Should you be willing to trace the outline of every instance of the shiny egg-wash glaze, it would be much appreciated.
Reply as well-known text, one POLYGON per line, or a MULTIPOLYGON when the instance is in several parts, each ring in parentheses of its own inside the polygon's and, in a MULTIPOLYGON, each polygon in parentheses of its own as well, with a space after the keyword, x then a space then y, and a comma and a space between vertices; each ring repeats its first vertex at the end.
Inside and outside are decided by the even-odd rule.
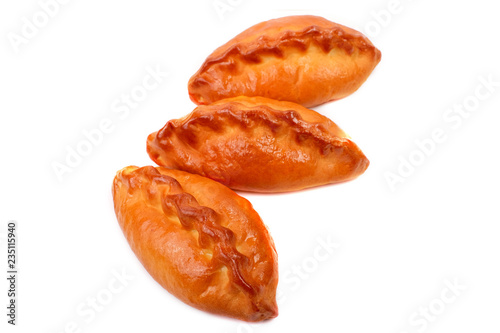
POLYGON ((131 166, 118 171, 113 184, 113 195, 116 214, 120 225, 133 251, 152 277, 172 294, 187 304, 202 310, 247 321, 259 321, 277 317, 276 290, 278 279, 277 256, 274 244, 264 224, 249 202, 221 184, 206 178, 181 171, 149 166, 141 168, 131 166))
POLYGON ((189 115, 181 119, 169 121, 162 129, 150 135, 147 141, 147 149, 150 156, 158 165, 202 175, 217 181, 235 190, 262 192, 278 192, 299 190, 305 188, 350 180, 362 174, 369 165, 369 161, 357 146, 338 126, 325 116, 294 103, 277 101, 260 97, 238 97, 219 101, 207 106, 199 106, 189 115))
POLYGON ((259 96, 297 103, 307 107, 319 105, 329 101, 341 99, 353 93, 363 84, 381 59, 381 53, 364 35, 357 31, 317 16, 290 16, 260 23, 248 29, 214 51, 195 74, 191 78, 188 84, 189 95, 193 102, 199 105, 206 105, 225 98, 240 96, 259 96))

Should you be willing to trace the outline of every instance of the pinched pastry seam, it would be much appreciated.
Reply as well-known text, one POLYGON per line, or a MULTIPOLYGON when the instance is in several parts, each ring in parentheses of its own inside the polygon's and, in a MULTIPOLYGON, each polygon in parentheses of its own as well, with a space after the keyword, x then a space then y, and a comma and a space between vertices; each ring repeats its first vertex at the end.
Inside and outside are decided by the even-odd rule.
MULTIPOLYGON (((161 196, 161 203, 163 212, 168 216, 172 214, 172 207, 177 212, 179 221, 183 228, 187 231, 197 230, 198 234, 198 243, 201 248, 205 250, 211 250, 213 254, 211 261, 213 268, 217 268, 218 264, 222 264, 226 266, 231 276, 231 281, 243 289, 243 291, 253 297, 256 293, 254 287, 250 283, 246 281, 241 272, 246 269, 249 263, 249 259, 237 250, 235 243, 236 239, 233 231, 221 225, 221 216, 217 212, 210 208, 199 204, 195 197, 184 191, 181 185, 175 178, 161 174, 155 167, 150 166, 136 169, 136 174, 146 177, 150 180, 152 185, 150 189, 151 192, 162 191, 157 187, 165 184, 169 186, 168 194, 159 192, 161 196)), ((130 182, 134 177, 129 178, 130 190, 135 186, 130 182)))
POLYGON ((232 56, 242 59, 245 63, 261 63, 260 55, 273 55, 279 58, 283 58, 285 51, 287 47, 293 47, 303 52, 307 51, 311 41, 315 43, 323 52, 328 53, 334 48, 338 48, 342 49, 350 56, 355 50, 376 52, 376 48, 361 34, 352 34, 347 32, 339 25, 327 29, 315 25, 306 27, 306 28, 300 31, 284 31, 276 37, 272 39, 264 35, 253 41, 248 43, 241 42, 233 45, 219 56, 215 57, 210 56, 195 75, 192 84, 202 83, 204 79, 196 76, 204 74, 211 66, 218 64, 223 64, 230 67, 236 66, 235 60, 229 59, 232 56))
MULTIPOLYGON (((194 118, 189 117, 183 122, 178 120, 168 122, 166 126, 157 132, 156 139, 159 144, 164 147, 173 144, 167 139, 172 135, 179 137, 184 144, 192 147, 198 143, 198 137, 191 130, 192 126, 198 126, 207 127, 218 133, 225 126, 235 123, 242 128, 252 130, 256 128, 251 122, 256 122, 265 126, 275 133, 286 124, 288 129, 293 132, 294 138, 297 144, 301 144, 308 139, 313 140, 315 144, 319 148, 322 155, 326 155, 332 151, 334 147, 340 147, 352 141, 346 137, 335 136, 328 132, 324 125, 319 123, 310 123, 304 120, 300 113, 294 110, 276 110, 266 105, 258 105, 251 107, 235 102, 245 108, 245 112, 237 112, 242 110, 233 104, 223 104, 217 105, 217 109, 209 114, 200 113, 200 115, 194 118)), ((202 106, 198 108, 207 108, 207 106, 202 106)))

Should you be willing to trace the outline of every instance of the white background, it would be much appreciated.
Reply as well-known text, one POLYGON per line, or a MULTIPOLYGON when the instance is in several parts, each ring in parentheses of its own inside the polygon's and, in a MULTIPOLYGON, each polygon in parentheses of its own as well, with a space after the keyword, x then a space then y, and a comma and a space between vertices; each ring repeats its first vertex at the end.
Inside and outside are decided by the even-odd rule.
POLYGON ((0 6, 0 136, 1 148, 0 239, 1 245, 0 330, 11 332, 264 332, 500 332, 500 225, 499 200, 500 86, 484 87, 481 78, 500 82, 500 21, 493 1, 368 0, 360 1, 293 1, 221 0, 231 8, 219 15, 212 1, 121 1, 74 0, 62 5, 43 27, 15 48, 11 41, 13 35, 22 36, 23 26, 42 10, 37 0, 3 1, 0 6), (212 315, 188 307, 162 289, 142 268, 121 233, 112 208, 111 183, 116 171, 128 165, 151 165, 145 149, 146 135, 162 127, 167 120, 185 115, 195 108, 187 93, 187 81, 214 49, 250 26, 264 20, 294 14, 315 14, 364 32, 382 52, 382 60, 367 82, 351 97, 316 108, 350 134, 372 162, 366 173, 353 182, 282 195, 241 194, 250 200, 270 229, 278 250, 280 270, 280 315, 272 321, 254 325, 212 315), (7 325, 6 238, 7 221, 18 220, 18 326, 7 325), (103 119, 111 119, 113 126, 82 160, 59 180, 52 164, 65 162, 68 152, 86 140, 83 131, 95 130, 103 119), (149 67, 170 73, 130 114, 112 112, 114 103, 142 83, 149 67), (423 155, 415 141, 428 141, 435 130, 444 132, 445 139, 423 155), (320 260, 314 254, 320 239, 338 241, 339 247, 320 260), (451 111, 465 103, 471 111, 464 119, 451 111), (386 178, 388 173, 397 175, 401 177, 392 190, 386 178), (124 287, 113 277, 120 272, 130 276, 124 287), (417 162, 414 171, 402 168, 401 159, 417 162), (94 310, 88 304, 95 297, 105 303, 94 310), (466 289, 453 292, 447 289, 450 282, 466 289))

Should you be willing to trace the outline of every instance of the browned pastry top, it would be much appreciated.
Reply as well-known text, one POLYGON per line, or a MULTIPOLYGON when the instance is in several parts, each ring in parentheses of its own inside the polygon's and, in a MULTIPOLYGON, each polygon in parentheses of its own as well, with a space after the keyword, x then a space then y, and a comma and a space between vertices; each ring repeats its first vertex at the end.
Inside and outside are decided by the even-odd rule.
POLYGON ((304 16, 290 16, 262 22, 246 30, 213 52, 206 60, 200 69, 198 75, 204 72, 211 66, 218 63, 224 64, 230 70, 234 62, 229 58, 236 57, 250 64, 261 62, 263 56, 274 56, 282 59, 288 49, 295 49, 304 52, 312 45, 318 46, 324 53, 328 53, 335 48, 341 49, 351 55, 356 49, 362 51, 375 51, 376 49, 370 41, 360 32, 342 25, 329 21, 322 17, 306 15, 304 16), (261 38, 255 39, 254 37, 262 34, 261 38))
POLYGON ((250 321, 257 321, 277 316, 275 297, 277 278, 276 256, 272 240, 261 220, 252 208, 250 203, 227 188, 206 178, 176 170, 150 167, 129 167, 120 171, 114 181, 113 192, 118 220, 134 252, 153 277, 170 292, 188 304, 204 310, 250 321))
POLYGON ((199 174, 218 181, 234 189, 261 192, 277 192, 294 190, 352 179, 364 172, 369 162, 360 150, 334 122, 316 112, 291 102, 280 102, 260 97, 239 97, 220 101, 207 106, 199 106, 189 115, 181 119, 170 121, 159 131, 148 136, 148 153, 155 162, 163 166, 199 174))
POLYGON ((221 99, 241 96, 260 96, 280 100, 290 101, 309 107, 342 98, 356 91, 367 78, 381 59, 381 52, 360 32, 317 16, 289 16, 260 23, 244 31, 214 51, 191 78, 188 85, 190 98, 197 104, 207 105, 221 99))

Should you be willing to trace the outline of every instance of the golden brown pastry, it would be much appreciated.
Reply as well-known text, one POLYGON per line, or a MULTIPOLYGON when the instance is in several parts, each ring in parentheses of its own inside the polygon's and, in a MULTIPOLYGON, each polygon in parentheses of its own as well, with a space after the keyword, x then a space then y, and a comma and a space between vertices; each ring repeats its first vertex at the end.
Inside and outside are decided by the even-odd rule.
POLYGON ((345 97, 357 90, 368 77, 381 58, 381 52, 363 35, 357 31, 316 16, 289 16, 260 23, 243 32, 213 52, 189 81, 188 88, 190 97, 193 103, 206 105, 225 98, 240 96, 261 96, 279 100, 290 101, 309 107, 345 97))
POLYGON ((278 313, 275 297, 278 279, 277 256, 273 242, 264 224, 249 202, 221 184, 206 178, 180 171, 162 168, 129 166, 117 172, 113 185, 113 195, 116 214, 120 225, 133 251, 152 277, 172 294, 187 304, 202 310, 247 321, 259 321, 275 317, 278 313))
POLYGON ((199 106, 189 115, 181 119, 169 121, 162 129, 149 135, 147 142, 148 155, 159 165, 202 175, 217 181, 233 189, 246 191, 267 192, 292 191, 314 186, 345 181, 355 178, 364 172, 370 163, 361 151, 334 122, 318 113, 291 102, 282 102, 260 97, 238 97, 219 101, 207 106, 199 106))

